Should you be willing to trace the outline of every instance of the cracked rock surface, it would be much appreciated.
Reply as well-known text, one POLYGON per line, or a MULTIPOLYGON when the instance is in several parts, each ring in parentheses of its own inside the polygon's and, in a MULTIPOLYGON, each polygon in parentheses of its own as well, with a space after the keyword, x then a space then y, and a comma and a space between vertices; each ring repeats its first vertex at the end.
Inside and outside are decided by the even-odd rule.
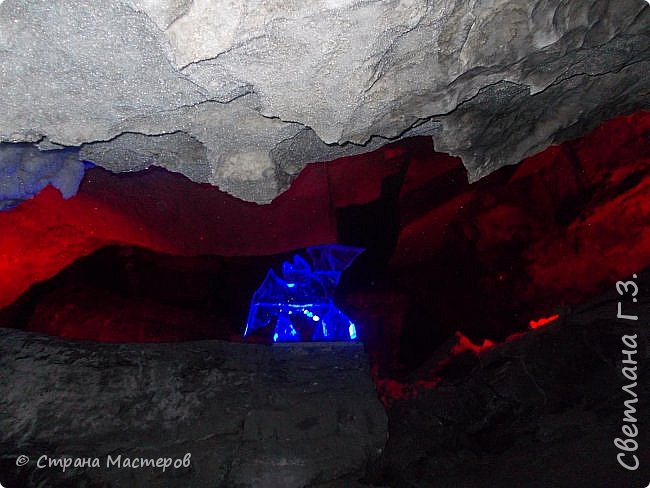
POLYGON ((564 2, 497 0, 484 2, 408 0, 227 1, 223 0, 146 0, 33 2, 26 0, 0 1, 0 111, 0 142, 36 142, 40 147, 81 146, 81 156, 114 171, 132 171, 155 164, 183 173, 195 181, 212 183, 240 198, 258 202, 270 202, 307 163, 371 150, 394 138, 425 134, 433 136, 436 149, 461 156, 473 180, 553 144, 583 134, 607 118, 649 107, 648 93, 650 7, 641 0, 564 2))
POLYGON ((0 465, 6 486, 58 486, 235 487, 304 487, 363 475, 367 465, 378 457, 386 441, 387 419, 371 381, 362 344, 300 344, 290 347, 249 345, 211 341, 150 345, 114 345, 69 341, 2 328, 0 332, 0 365, 5 373, 0 380, 2 411, 0 418, 0 465), (159 458, 183 459, 190 452, 190 467, 166 469, 116 467, 114 459, 159 458), (100 467, 79 469, 38 469, 35 464, 43 454, 50 458, 99 458, 100 467), (23 468, 15 468, 18 454, 27 455, 33 460, 23 468), (109 469, 105 466, 110 454, 113 460, 109 469))

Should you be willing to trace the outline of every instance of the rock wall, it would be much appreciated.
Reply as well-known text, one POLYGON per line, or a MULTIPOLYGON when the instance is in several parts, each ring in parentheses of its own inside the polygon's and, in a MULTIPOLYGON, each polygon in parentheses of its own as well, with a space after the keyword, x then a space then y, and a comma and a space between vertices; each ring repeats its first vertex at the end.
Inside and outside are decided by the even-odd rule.
MULTIPOLYGON (((511 486, 536 488, 581 486, 597 488, 644 486, 650 478, 650 446, 646 440, 650 427, 650 358, 648 316, 650 305, 650 268, 633 276, 639 288, 637 303, 620 296, 614 285, 604 294, 564 311, 558 320, 515 339, 483 351, 478 357, 470 352, 457 355, 439 373, 443 379, 434 389, 420 390, 415 398, 398 402, 389 410, 390 436, 382 461, 384 473, 381 481, 391 487, 456 488, 506 487, 511 486), (626 470, 616 459, 622 451, 614 439, 625 439, 625 424, 638 424, 638 450, 623 453, 622 462, 632 466, 634 454, 639 459, 637 470, 626 470), (631 314, 638 314, 639 321, 616 319, 619 299, 631 314), (628 350, 632 335, 636 344, 632 358, 636 364, 624 363, 627 358, 622 352, 628 350)), ((426 377, 439 361, 432 357, 411 379, 426 377)))
POLYGON ((78 159, 78 151, 65 149, 61 150, 41 151, 29 144, 0 144, 0 211, 15 207, 23 201, 33 197, 49 184, 58 189, 63 197, 67 199, 76 194, 84 174, 84 164, 78 159))
POLYGON ((209 182, 243 199, 266 203, 274 198, 308 162, 368 151, 386 143, 387 139, 426 134, 433 136, 436 149, 461 156, 473 180, 563 140, 581 135, 607 118, 648 107, 649 30, 650 8, 643 0, 565 2, 497 0, 467 2, 458 0, 320 0, 306 3, 290 1, 150 0, 31 2, 27 0, 6 0, 0 4, 0 112, 0 142, 36 142, 40 147, 81 146, 81 156, 114 171, 129 171, 156 164, 181 172, 196 181, 209 182))
POLYGON ((1 481, 8 486, 42 486, 251 487, 304 487, 363 475, 367 465, 379 457, 386 440, 387 420, 371 381, 362 345, 337 343, 270 347, 212 341, 151 345, 113 345, 69 341, 2 328, 0 332, 0 395, 3 404, 0 419, 1 481), (114 464, 106 468, 108 456, 132 459, 184 458, 190 452, 190 467, 161 469, 147 466, 136 469, 114 464), (101 467, 91 468, 38 467, 37 462, 43 454, 51 458, 99 458, 101 467), (19 469, 15 466, 18 455, 28 455, 31 461, 19 469))

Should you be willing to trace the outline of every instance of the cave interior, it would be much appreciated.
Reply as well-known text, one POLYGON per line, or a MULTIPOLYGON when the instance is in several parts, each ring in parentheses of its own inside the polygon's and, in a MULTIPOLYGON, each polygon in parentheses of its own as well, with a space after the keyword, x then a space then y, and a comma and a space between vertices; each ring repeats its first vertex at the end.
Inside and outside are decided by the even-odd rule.
POLYGON ((55 7, 0 0, 0 107, 7 117, 0 124, 0 368, 0 486, 217 486, 227 488, 493 487, 645 486, 650 480, 650 151, 648 7, 629 0, 618 15, 601 1, 586 2, 585 15, 541 2, 522 14, 512 4, 418 10, 420 2, 376 2, 328 2, 318 23, 307 6, 284 17, 274 11, 239 11, 235 1, 211 22, 207 3, 158 2, 96 2, 87 19, 66 1, 55 7), (192 461, 165 469, 104 466, 106 456, 183 459, 191 451, 192 461), (338 38, 340 16, 377 21, 374 30, 346 25, 353 47, 338 38), (101 459, 101 466, 37 465, 48 459, 101 459), (492 24, 500 14, 513 26, 509 34, 495 34, 492 24), (369 79, 354 75, 372 64, 369 79))

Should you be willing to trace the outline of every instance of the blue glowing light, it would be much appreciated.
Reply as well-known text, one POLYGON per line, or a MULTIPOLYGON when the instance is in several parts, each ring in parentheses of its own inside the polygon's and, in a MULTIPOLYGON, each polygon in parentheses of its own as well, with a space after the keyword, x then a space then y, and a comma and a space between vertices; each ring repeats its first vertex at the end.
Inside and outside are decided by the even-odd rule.
POLYGON ((256 330, 275 324, 273 342, 314 340, 315 341, 357 341, 357 332, 354 324, 333 302, 333 296, 341 274, 364 250, 359 248, 339 245, 324 245, 307 248, 305 252, 307 259, 297 253, 293 259, 282 264, 282 278, 274 270, 269 270, 264 280, 253 296, 244 336, 256 330))
POLYGON ((351 340, 355 340, 357 337, 356 328, 354 323, 350 323, 349 328, 349 335, 351 339, 351 340))

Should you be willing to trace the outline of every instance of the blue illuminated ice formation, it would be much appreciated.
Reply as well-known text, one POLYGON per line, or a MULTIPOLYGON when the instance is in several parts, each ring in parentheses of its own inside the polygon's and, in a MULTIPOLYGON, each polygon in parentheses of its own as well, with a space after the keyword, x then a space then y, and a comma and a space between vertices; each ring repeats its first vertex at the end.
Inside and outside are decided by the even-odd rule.
POLYGON ((282 278, 271 269, 253 296, 244 335, 275 323, 273 342, 300 341, 308 340, 319 341, 354 341, 358 338, 355 324, 333 302, 333 296, 341 274, 364 250, 360 248, 340 245, 324 245, 307 248, 305 251, 308 261, 298 254, 294 255, 293 260, 282 263, 282 278))

